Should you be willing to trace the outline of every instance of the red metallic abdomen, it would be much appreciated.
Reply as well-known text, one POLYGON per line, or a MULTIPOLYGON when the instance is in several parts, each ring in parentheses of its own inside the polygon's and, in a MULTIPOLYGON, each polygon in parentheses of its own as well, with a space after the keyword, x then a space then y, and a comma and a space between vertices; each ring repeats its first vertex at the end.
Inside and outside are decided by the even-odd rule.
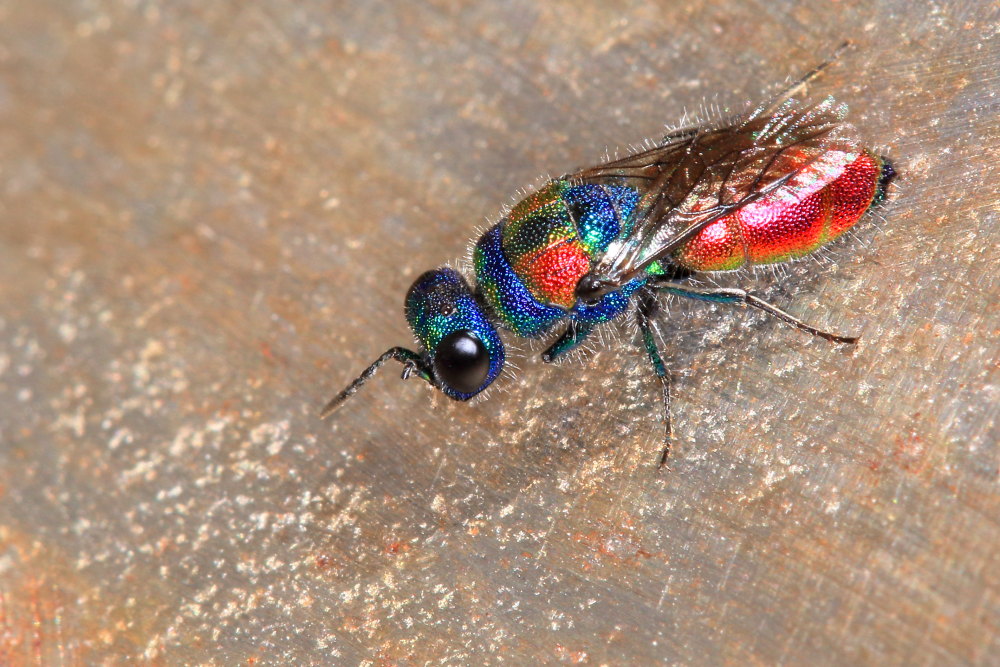
POLYGON ((780 262, 801 257, 834 240, 858 221, 875 200, 883 168, 882 159, 864 151, 834 179, 820 189, 800 198, 789 197, 787 193, 775 193, 713 223, 677 251, 674 261, 692 271, 720 271, 737 269, 747 264, 754 265, 780 262))

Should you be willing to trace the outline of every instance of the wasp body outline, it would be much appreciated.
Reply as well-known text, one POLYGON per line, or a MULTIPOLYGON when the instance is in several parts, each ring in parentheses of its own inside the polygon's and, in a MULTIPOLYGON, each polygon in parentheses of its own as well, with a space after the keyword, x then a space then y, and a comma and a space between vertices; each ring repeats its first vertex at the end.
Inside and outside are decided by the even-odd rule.
POLYGON ((632 312, 654 372, 662 386, 665 432, 661 468, 670 450, 670 381, 652 326, 660 293, 759 309, 799 329, 836 343, 851 344, 858 339, 819 330, 740 288, 702 288, 684 281, 691 275, 787 261, 803 257, 841 236, 882 200, 895 172, 889 160, 864 147, 855 128, 846 121, 847 108, 830 97, 810 105, 793 98, 830 62, 818 66, 771 101, 719 127, 687 127, 672 132, 654 147, 555 179, 521 201, 477 241, 473 254, 475 289, 457 271, 443 266, 418 276, 405 297, 405 314, 421 350, 390 348, 323 408, 321 417, 329 416, 389 359, 404 363, 404 377, 417 376, 459 402, 471 399, 491 385, 504 369, 505 351, 498 327, 520 337, 538 338, 563 329, 541 356, 548 363, 579 347, 597 327, 632 312))

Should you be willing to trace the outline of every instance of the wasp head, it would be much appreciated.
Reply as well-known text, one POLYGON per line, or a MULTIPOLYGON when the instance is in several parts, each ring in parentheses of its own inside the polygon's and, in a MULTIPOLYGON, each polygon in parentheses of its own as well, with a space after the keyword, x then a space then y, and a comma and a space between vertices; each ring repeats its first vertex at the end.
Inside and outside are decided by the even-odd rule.
POLYGON ((405 311, 409 325, 424 351, 424 362, 434 384, 450 397, 457 400, 468 400, 488 387, 498 376, 504 364, 504 347, 495 329, 486 316, 463 277, 451 268, 440 268, 424 273, 414 282, 406 296, 405 311))
POLYGON ((389 360, 396 360, 404 365, 403 377, 418 376, 440 389, 451 398, 462 401, 472 398, 491 384, 503 369, 505 355, 503 345, 497 333, 462 276, 448 267, 425 272, 414 282, 406 296, 405 309, 407 320, 421 347, 419 352, 400 347, 391 348, 381 355, 347 387, 327 403, 321 413, 321 419, 329 416, 366 382, 389 360))

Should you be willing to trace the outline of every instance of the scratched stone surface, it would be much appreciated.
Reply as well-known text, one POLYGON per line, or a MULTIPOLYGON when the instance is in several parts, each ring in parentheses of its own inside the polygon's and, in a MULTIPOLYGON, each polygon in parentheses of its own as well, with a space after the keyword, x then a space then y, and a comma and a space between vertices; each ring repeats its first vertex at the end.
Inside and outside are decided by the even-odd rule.
POLYGON ((651 664, 986 664, 1000 660, 1000 488, 998 482, 1000 187, 1000 52, 995 5, 975 0, 931 3, 888 2, 388 2, 5 0, 0 5, 0 664, 651 664), (661 424, 658 393, 631 328, 621 326, 585 358, 550 367, 537 361, 537 346, 519 345, 517 373, 485 403, 455 404, 393 371, 377 377, 329 423, 317 420, 318 408, 386 347, 411 341, 400 308, 405 289, 419 272, 464 255, 468 242, 523 188, 661 132, 688 113, 737 111, 823 59, 846 37, 856 45, 809 93, 838 95, 870 141, 895 159, 901 174, 887 207, 819 259, 772 270, 714 277, 716 284, 747 286, 812 323, 863 336, 856 348, 837 347, 738 308, 670 302, 660 328, 675 377, 675 450, 668 470, 656 472, 661 424))

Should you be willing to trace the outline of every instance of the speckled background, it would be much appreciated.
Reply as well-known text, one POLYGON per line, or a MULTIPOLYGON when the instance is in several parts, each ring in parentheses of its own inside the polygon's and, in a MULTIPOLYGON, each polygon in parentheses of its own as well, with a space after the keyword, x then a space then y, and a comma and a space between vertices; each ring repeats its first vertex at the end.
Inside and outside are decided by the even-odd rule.
POLYGON ((0 0, 0 664, 479 664, 484 663, 995 664, 1000 654, 1000 502, 998 438, 1000 43, 996 5, 976 0, 945 2, 407 2, 0 0), (675 374, 675 452, 669 471, 655 471, 660 426, 657 387, 628 328, 582 361, 545 367, 522 345, 517 376, 487 402, 461 406, 386 372, 329 423, 317 421, 317 409, 383 349, 410 340, 400 308, 404 292, 417 273, 464 254, 467 243, 523 185, 599 160, 605 150, 639 142, 707 102, 736 110, 817 63, 846 37, 858 47, 812 89, 845 100, 866 136, 897 160, 901 175, 889 206, 821 261, 718 280, 747 286, 814 324, 863 335, 856 349, 829 345, 742 309, 673 302, 662 326, 675 374))

